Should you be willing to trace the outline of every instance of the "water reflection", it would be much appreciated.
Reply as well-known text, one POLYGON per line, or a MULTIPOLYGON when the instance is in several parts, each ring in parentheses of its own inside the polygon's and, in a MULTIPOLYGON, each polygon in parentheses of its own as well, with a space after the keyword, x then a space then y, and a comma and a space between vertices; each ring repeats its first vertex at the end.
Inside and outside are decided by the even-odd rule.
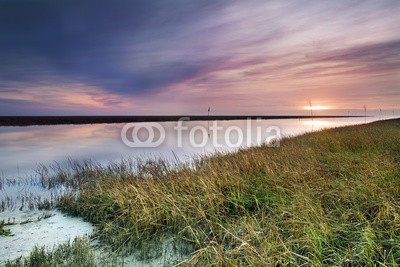
POLYGON ((314 120, 310 121, 304 121, 303 124, 306 125, 310 125, 316 127, 329 127, 331 123, 332 122, 321 120, 314 120))

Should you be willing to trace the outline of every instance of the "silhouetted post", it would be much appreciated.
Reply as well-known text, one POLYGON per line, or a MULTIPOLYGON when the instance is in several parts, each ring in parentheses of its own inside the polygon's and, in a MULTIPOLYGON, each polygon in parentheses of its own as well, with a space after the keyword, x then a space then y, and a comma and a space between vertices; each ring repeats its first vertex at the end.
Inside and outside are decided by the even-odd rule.
POLYGON ((309 103, 311 115, 312 125, 312 132, 314 128, 313 119, 313 109, 311 99, 308 100, 309 103))
POLYGON ((209 128, 210 130, 210 122, 209 118, 210 114, 210 106, 208 109, 208 137, 210 137, 209 128))
POLYGON ((366 122, 366 117, 367 107, 364 103, 364 110, 365 124, 366 122))

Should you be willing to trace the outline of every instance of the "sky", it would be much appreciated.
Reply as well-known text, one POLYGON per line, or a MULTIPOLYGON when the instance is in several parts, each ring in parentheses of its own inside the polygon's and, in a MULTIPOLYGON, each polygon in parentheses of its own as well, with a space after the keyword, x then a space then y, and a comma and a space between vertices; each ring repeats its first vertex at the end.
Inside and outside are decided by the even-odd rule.
POLYGON ((205 0, 199 1, 177 0, 112 0, 0 0, 0 115, 136 115, 205 114, 210 106, 212 114, 284 114, 300 112, 310 104, 332 110, 362 109, 365 104, 369 109, 400 110, 400 0, 365 1, 361 0, 338 0, 332 1, 310 0, 286 1, 251 0, 242 1, 228 0, 205 0))

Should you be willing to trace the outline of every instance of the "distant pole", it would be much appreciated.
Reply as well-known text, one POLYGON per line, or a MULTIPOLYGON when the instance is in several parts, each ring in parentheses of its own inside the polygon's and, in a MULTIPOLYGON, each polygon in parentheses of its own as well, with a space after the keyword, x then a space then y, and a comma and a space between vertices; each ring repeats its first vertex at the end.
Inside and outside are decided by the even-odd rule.
POLYGON ((210 122, 209 118, 210 114, 210 106, 208 109, 208 137, 210 137, 210 132, 209 134, 210 126, 210 122))
POLYGON ((366 117, 367 107, 364 103, 364 110, 365 124, 366 122, 366 117))
POLYGON ((311 99, 309 98, 308 100, 310 108, 311 115, 312 125, 312 133, 314 128, 313 117, 313 109, 311 99))

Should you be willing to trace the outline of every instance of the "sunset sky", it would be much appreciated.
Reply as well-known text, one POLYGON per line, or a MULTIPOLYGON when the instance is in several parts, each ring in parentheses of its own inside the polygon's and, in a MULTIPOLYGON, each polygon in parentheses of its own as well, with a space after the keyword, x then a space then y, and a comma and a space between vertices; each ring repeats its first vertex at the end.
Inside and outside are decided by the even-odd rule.
POLYGON ((0 0, 0 115, 120 115, 169 114, 205 114, 209 105, 214 114, 268 114, 291 113, 305 109, 310 98, 313 105, 329 109, 362 109, 365 104, 370 109, 400 110, 400 0, 297 1, 169 0, 112 1, 104 0, 0 0))

